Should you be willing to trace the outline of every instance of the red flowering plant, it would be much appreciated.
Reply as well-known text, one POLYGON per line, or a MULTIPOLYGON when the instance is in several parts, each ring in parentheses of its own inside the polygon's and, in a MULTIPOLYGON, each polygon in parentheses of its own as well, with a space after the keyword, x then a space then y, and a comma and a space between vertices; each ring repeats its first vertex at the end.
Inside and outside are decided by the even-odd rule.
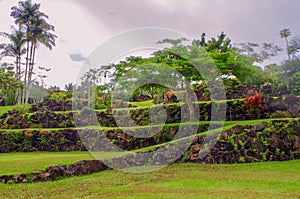
POLYGON ((263 108, 262 101, 262 95, 258 93, 252 96, 247 96, 244 101, 244 105, 246 109, 246 113, 249 118, 250 116, 250 119, 259 118, 260 116, 261 109, 263 108))

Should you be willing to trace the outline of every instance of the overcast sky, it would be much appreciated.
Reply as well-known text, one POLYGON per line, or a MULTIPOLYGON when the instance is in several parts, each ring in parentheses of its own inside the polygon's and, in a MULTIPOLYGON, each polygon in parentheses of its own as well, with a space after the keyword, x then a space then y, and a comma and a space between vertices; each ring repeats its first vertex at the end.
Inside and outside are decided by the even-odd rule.
MULTIPOLYGON (((276 43, 284 48, 284 42, 279 36, 279 31, 284 28, 290 28, 293 35, 300 35, 300 11, 300 0, 49 0, 33 0, 33 2, 41 3, 41 11, 45 13, 50 17, 49 22, 53 24, 56 28, 56 33, 58 36, 57 45, 51 52, 41 46, 37 53, 37 65, 51 68, 46 81, 47 85, 57 85, 63 88, 65 84, 76 81, 80 69, 83 63, 82 61, 102 43, 115 35, 135 28, 152 27, 157 27, 173 29, 194 38, 199 38, 202 32, 205 32, 209 38, 218 35, 222 30, 231 38, 234 43, 245 42, 263 42, 276 43)), ((0 31, 8 31, 13 22, 10 16, 10 8, 17 4, 18 0, 0 0, 0 31)))

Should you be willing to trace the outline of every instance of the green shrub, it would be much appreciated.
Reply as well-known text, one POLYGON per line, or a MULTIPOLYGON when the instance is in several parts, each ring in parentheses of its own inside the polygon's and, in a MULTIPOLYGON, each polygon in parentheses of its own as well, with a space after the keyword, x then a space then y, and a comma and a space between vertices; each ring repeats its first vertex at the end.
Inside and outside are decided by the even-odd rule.
POLYGON ((49 98, 50 100, 54 100, 58 102, 65 102, 68 97, 66 93, 60 92, 53 92, 49 98))
POLYGON ((103 104, 95 104, 95 108, 96 110, 107 109, 107 106, 103 104))
POLYGON ((239 163, 245 163, 245 157, 240 157, 239 159, 239 163))
POLYGON ((18 104, 14 106, 14 109, 20 112, 20 114, 24 114, 27 113, 31 106, 32 105, 24 104, 18 104))

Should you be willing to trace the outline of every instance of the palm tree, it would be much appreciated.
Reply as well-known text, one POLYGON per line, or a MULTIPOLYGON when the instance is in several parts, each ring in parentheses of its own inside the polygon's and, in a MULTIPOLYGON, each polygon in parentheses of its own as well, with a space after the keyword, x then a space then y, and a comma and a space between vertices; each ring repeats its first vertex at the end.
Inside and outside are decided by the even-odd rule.
POLYGON ((12 64, 9 64, 4 62, 0 64, 0 103, 3 103, 4 100, 5 105, 13 105, 15 102, 15 100, 9 100, 10 97, 15 96, 15 89, 16 91, 19 85, 14 76, 14 72, 13 70, 14 68, 12 64), (8 100, 8 101, 5 100, 9 99, 8 100))
POLYGON ((31 0, 27 0, 25 1, 20 1, 17 6, 12 7, 11 16, 15 19, 14 23, 15 22, 25 34, 27 44, 26 51, 26 60, 25 69, 24 82, 25 86, 23 95, 24 103, 27 103, 29 95, 29 90, 32 78, 33 73, 33 69, 37 44, 40 43, 44 45, 51 50, 54 45, 55 47, 55 40, 56 36, 51 32, 54 31, 54 26, 47 23, 45 19, 49 19, 47 15, 39 11, 40 7, 40 4, 32 3, 31 0))
POLYGON ((291 36, 291 32, 290 29, 286 28, 285 28, 281 30, 279 34, 281 38, 284 38, 286 43, 286 47, 288 56, 288 60, 290 60, 290 56, 291 52, 290 54, 290 49, 288 41, 288 37, 291 36))
MULTIPOLYGON (((10 9, 12 10, 11 15, 15 20, 16 21, 14 21, 25 34, 25 37, 28 38, 31 34, 29 29, 30 23, 30 19, 34 18, 35 17, 42 17, 43 15, 44 14, 39 12, 40 5, 38 4, 32 4, 31 0, 28 0, 24 1, 20 1, 18 2, 18 6, 19 7, 15 6, 10 9)), ((27 88, 27 78, 29 66, 29 60, 30 60, 29 56, 29 52, 30 40, 27 39, 26 52, 26 61, 25 68, 24 83, 23 102, 24 104, 25 102, 25 96, 27 88)))
POLYGON ((73 92, 75 89, 75 85, 72 83, 67 83, 69 84, 65 84, 64 88, 67 92, 67 94, 70 98, 72 96, 73 92))
POLYGON ((21 31, 14 28, 13 29, 12 27, 13 31, 11 34, 3 32, 0 32, 0 35, 4 37, 9 39, 11 43, 6 44, 2 44, 0 45, 0 49, 2 49, 2 51, 0 55, 0 58, 5 57, 15 57, 15 78, 17 82, 18 82, 20 87, 17 89, 16 94, 16 101, 21 102, 21 96, 20 98, 21 90, 21 59, 23 54, 25 54, 26 50, 23 46, 25 44, 24 33, 21 31))
MULTIPOLYGON (((55 29, 53 25, 49 24, 42 18, 34 18, 30 27, 30 31, 31 35, 26 39, 30 40, 31 45, 30 48, 30 55, 29 64, 28 77, 27 88, 29 88, 30 88, 32 80, 33 70, 34 65, 35 63, 35 59, 36 51, 38 43, 40 43, 47 47, 48 49, 52 50, 53 46, 55 46, 55 40, 56 36, 51 32, 55 30, 55 29)), ((28 89, 27 93, 26 94, 26 99, 28 99, 30 91, 30 89, 28 89)))
POLYGON ((14 29, 13 27, 13 31, 11 34, 3 32, 0 32, 0 35, 9 39, 11 43, 5 44, 0 45, 0 49, 2 49, 2 51, 0 55, 0 57, 7 57, 7 56, 11 57, 15 57, 15 61, 16 79, 18 80, 20 79, 21 71, 21 61, 22 55, 27 51, 23 48, 24 42, 25 44, 24 35, 22 31, 14 29))

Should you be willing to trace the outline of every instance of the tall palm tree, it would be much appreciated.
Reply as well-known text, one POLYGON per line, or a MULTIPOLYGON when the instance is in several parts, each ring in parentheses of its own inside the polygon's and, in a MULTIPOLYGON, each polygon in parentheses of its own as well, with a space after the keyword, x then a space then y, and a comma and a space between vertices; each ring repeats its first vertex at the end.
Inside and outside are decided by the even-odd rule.
POLYGON ((24 103, 27 103, 29 95, 29 90, 32 78, 33 70, 34 63, 37 44, 40 43, 44 45, 51 50, 55 44, 55 40, 56 36, 51 32, 54 31, 54 26, 47 23, 45 19, 48 19, 48 16, 40 11, 40 4, 32 3, 31 0, 27 0, 25 1, 20 1, 17 6, 12 7, 11 15, 15 20, 14 22, 19 26, 22 31, 24 31, 27 43, 26 52, 26 59, 24 81, 25 87, 23 95, 24 103))
POLYGON ((40 6, 39 4, 32 4, 31 0, 27 0, 25 1, 19 1, 17 6, 12 7, 11 10, 12 10, 11 15, 15 20, 14 23, 19 26, 19 27, 25 34, 26 39, 27 37, 26 52, 26 59, 24 79, 24 87, 25 85, 23 92, 23 103, 27 102, 26 98, 25 100, 27 89, 28 91, 27 83, 29 66, 30 54, 29 48, 30 46, 30 40, 28 39, 31 35, 29 27, 31 22, 31 19, 42 15, 39 10, 40 6))
POLYGON ((2 44, 0 47, 2 50, 0 57, 7 57, 5 56, 11 57, 15 57, 15 61, 16 79, 19 80, 21 75, 21 60, 22 56, 26 51, 24 48, 24 43, 26 42, 24 38, 24 33, 21 31, 14 28, 13 27, 13 31, 11 34, 3 32, 0 32, 0 36, 2 36, 9 39, 11 43, 6 44, 2 44))
MULTIPOLYGON (((31 45, 30 48, 30 56, 29 63, 28 78, 27 87, 30 88, 31 85, 32 81, 33 69, 35 62, 36 49, 37 49, 39 43, 45 45, 48 49, 52 50, 53 46, 55 46, 55 40, 56 36, 51 32, 55 30, 54 26, 48 23, 42 18, 32 18, 32 23, 30 27, 30 31, 31 35, 26 39, 30 40, 31 45)), ((29 89, 26 95, 26 99, 28 99, 30 91, 30 89, 29 89)))
POLYGON ((290 54, 290 49, 288 41, 288 37, 291 36, 291 32, 290 29, 286 28, 285 28, 281 30, 279 34, 281 38, 284 38, 286 43, 286 47, 288 56, 288 60, 290 60, 290 56, 291 52, 290 54))
POLYGON ((20 93, 21 95, 21 83, 22 85, 21 78, 21 63, 22 55, 25 54, 26 50, 24 47, 25 42, 26 42, 24 38, 24 33, 20 30, 18 30, 13 27, 13 31, 11 34, 3 32, 0 32, 0 36, 2 36, 9 39, 11 43, 6 44, 2 44, 0 45, 0 49, 2 49, 2 51, 0 54, 0 58, 5 57, 15 57, 15 78, 19 85, 19 87, 16 91, 16 102, 17 100, 19 104, 21 99, 20 93))

